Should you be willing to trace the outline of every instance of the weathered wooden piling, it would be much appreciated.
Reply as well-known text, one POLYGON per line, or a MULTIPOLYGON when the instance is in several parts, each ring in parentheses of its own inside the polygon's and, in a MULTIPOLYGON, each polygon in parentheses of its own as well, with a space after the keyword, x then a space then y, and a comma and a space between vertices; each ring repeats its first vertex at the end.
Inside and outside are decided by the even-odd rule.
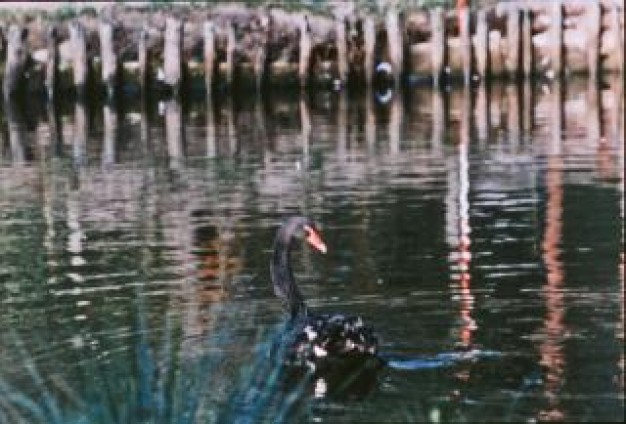
POLYGON ((310 26, 306 15, 301 15, 299 21, 299 54, 298 75, 301 88, 303 88, 308 84, 309 74, 309 70, 311 55, 312 43, 310 31, 310 26))
POLYGON ((27 30, 16 24, 12 24, 9 28, 7 40, 7 47, 5 71, 3 86, 3 91, 5 99, 13 97, 24 85, 24 70, 28 54, 26 40, 28 35, 27 30))
POLYGON ((505 62, 506 71, 508 76, 513 79, 517 78, 520 70, 520 11, 516 5, 513 5, 507 8, 507 52, 505 62))
POLYGON ((101 69, 102 82, 105 87, 108 99, 110 99, 114 97, 116 89, 118 72, 118 61, 114 46, 114 32, 115 30, 113 22, 107 19, 100 21, 99 28, 100 43, 101 69))
POLYGON ((599 62, 601 23, 601 14, 600 5, 597 0, 593 0, 585 5, 585 15, 587 42, 586 41, 587 55, 587 65, 589 76, 593 81, 597 81, 597 78, 599 70, 599 62))
POLYGON ((206 21, 203 27, 204 49, 204 60, 205 82, 207 93, 211 94, 214 81, 213 81, 215 69, 216 59, 215 30, 214 23, 210 21, 206 21))
POLYGON ((52 101, 55 97, 57 86, 59 54, 58 47, 58 31, 55 25, 51 25, 47 28, 46 37, 46 48, 47 52, 46 61, 45 84, 48 100, 52 101))
POLYGON ((172 90, 175 96, 179 95, 182 82, 182 73, 183 25, 182 20, 168 16, 166 20, 164 40, 164 61, 163 65, 164 75, 164 81, 172 90))
POLYGON ((481 80, 485 80, 488 74, 489 56, 489 39, 487 22, 486 17, 486 12, 480 9, 477 13, 475 48, 476 64, 477 72, 481 80))
POLYGON ((472 61, 472 47, 470 29, 470 15, 468 7, 464 7, 459 10, 459 17, 458 21, 460 26, 461 52, 462 57, 463 75, 464 84, 469 85, 471 81, 472 61))
POLYGON ((397 10, 390 8, 386 14, 385 25, 387 33, 387 38, 388 44, 387 48, 389 53, 389 59, 392 69, 395 87, 399 87, 404 69, 404 48, 402 23, 397 10))
POLYGON ((350 8, 334 7, 334 14, 317 14, 313 11, 294 13, 275 7, 217 7, 201 15, 175 11, 132 10, 127 16, 123 5, 98 14, 104 18, 82 15, 55 23, 57 29, 55 41, 46 32, 46 21, 19 20, 7 33, 7 48, 3 88, 7 97, 20 86, 47 91, 50 98, 58 88, 53 68, 65 72, 67 62, 71 65, 76 92, 83 92, 88 81, 91 63, 100 63, 102 81, 111 97, 120 78, 135 73, 145 92, 151 62, 148 54, 163 57, 163 66, 158 70, 159 79, 178 92, 188 69, 203 71, 208 92, 222 74, 226 83, 232 86, 236 72, 242 83, 251 78, 259 89, 268 72, 292 74, 287 78, 271 78, 272 84, 288 84, 297 77, 301 87, 327 81, 331 71, 336 73, 335 83, 341 85, 354 76, 369 87, 375 83, 376 59, 388 62, 382 68, 399 86, 405 70, 414 74, 413 82, 430 76, 434 86, 440 86, 445 75, 462 75, 463 84, 470 85, 473 71, 484 81, 507 75, 514 79, 544 72, 551 78, 559 78, 565 68, 570 73, 586 73, 595 81, 604 72, 624 72, 622 5, 606 0, 592 0, 574 3, 557 0, 552 2, 516 1, 478 7, 475 11, 462 5, 455 10, 404 7, 401 11, 389 4, 378 13, 361 14, 350 8), (29 33, 27 46, 24 34, 29 33), (387 40, 378 46, 377 40, 387 40), (122 64, 125 73, 118 72, 122 64))
POLYGON ((431 38, 432 72, 433 86, 439 87, 441 77, 443 73, 445 62, 446 41, 445 40, 445 25, 444 16, 442 8, 438 7, 431 11, 431 22, 432 34, 431 38))
POLYGON ((78 96, 82 96, 85 95, 88 73, 89 64, 88 63, 86 37, 85 30, 82 24, 77 21, 72 21, 69 26, 70 42, 72 50, 72 66, 74 87, 78 96))
POLYGON ((552 42, 550 58, 551 60, 552 70, 554 77, 559 78, 561 77, 563 68, 562 64, 563 32, 563 13, 561 1, 557 0, 552 4, 550 12, 551 12, 551 40, 552 42))
POLYGON ((346 33, 346 19, 342 16, 337 16, 335 19, 336 43, 338 79, 340 80, 342 85, 347 83, 349 70, 348 53, 348 49, 346 33))
MULTIPOLYGON (((623 77, 624 69, 624 28, 620 24, 620 15, 617 4, 614 4, 610 11, 610 18, 613 29, 613 43, 617 53, 617 63, 618 71, 623 77)), ((623 18, 623 9, 622 11, 622 20, 623 18)))
POLYGON ((367 87, 371 86, 373 82, 374 69, 375 63, 375 54, 376 32, 374 19, 369 15, 364 18, 363 25, 364 47, 364 64, 365 82, 367 87))
POLYGON ((530 78, 533 72, 533 58, 532 35, 532 12, 527 9, 523 11, 522 18, 522 49, 523 71, 524 78, 530 78))

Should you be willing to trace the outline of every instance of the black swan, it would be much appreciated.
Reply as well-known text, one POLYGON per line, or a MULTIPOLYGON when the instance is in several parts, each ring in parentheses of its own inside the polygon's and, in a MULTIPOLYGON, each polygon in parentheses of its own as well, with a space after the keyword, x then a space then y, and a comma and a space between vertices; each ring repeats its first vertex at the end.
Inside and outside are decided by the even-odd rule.
POLYGON ((360 317, 337 314, 313 314, 307 306, 294 278, 290 263, 290 253, 293 240, 303 240, 322 253, 326 253, 326 247, 314 222, 308 218, 297 216, 286 220, 277 232, 270 269, 275 294, 285 302, 291 315, 291 321, 289 361, 296 365, 306 367, 313 371, 318 371, 332 367, 352 365, 371 367, 381 365, 382 361, 378 356, 378 341, 371 328, 366 325, 360 317))

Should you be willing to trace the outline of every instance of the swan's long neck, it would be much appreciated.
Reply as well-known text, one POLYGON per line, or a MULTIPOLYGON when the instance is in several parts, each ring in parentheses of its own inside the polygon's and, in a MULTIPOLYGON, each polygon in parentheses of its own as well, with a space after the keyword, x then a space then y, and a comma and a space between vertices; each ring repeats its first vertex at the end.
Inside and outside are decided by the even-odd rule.
POLYGON ((306 306, 302 295, 295 281, 291 267, 290 260, 290 251, 292 238, 290 232, 283 228, 278 233, 274 245, 274 250, 270 268, 271 276, 276 296, 284 300, 288 305, 292 318, 302 314, 306 314, 306 306))

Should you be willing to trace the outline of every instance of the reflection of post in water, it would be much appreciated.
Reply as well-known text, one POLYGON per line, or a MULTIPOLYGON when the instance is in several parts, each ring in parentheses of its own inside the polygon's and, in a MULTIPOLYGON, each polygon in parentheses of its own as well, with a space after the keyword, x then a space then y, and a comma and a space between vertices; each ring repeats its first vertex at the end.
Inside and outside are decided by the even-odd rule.
POLYGON ((528 135, 532 129, 534 124, 533 121, 534 99, 533 98, 533 87, 529 78, 524 78, 522 85, 523 94, 522 111, 522 120, 523 118, 522 128, 525 135, 528 135))
POLYGON ((108 166, 114 164, 116 161, 116 143, 118 131, 118 114, 114 107, 110 102, 106 102, 103 107, 104 135, 103 145, 102 162, 103 166, 108 166))
POLYGON ((347 146, 348 118, 348 107, 347 90, 342 90, 339 94, 337 124, 337 159, 341 161, 345 160, 347 146))
MULTIPOLYGON (((69 231, 67 243, 67 251, 71 254, 70 263, 70 267, 81 267, 85 265, 87 261, 82 257, 83 248, 83 244, 85 236, 82 227, 81 219, 82 211, 81 191, 79 187, 76 187, 67 194, 67 224, 69 231)), ((81 283, 84 279, 78 270, 70 270, 67 276, 75 283, 81 283)))
POLYGON ((146 159, 149 157, 152 152, 152 148, 150 134, 150 123, 148 111, 148 100, 147 95, 144 90, 141 95, 140 123, 140 138, 142 150, 143 158, 146 159))
POLYGON ((477 135, 478 140, 481 146, 489 139, 490 119, 489 102, 488 83, 481 83, 477 89, 475 111, 475 115, 477 135))
POLYGON ((560 153, 562 121, 562 96, 560 84, 556 83, 552 95, 553 118, 552 143, 546 173, 546 182, 547 198, 544 237, 542 245, 543 259, 547 275, 543 291, 546 304, 546 315, 544 320, 543 341, 540 347, 541 364, 546 368, 544 389, 548 404, 545 409, 540 412, 540 419, 547 420, 561 420, 565 418, 559 403, 559 390, 562 384, 565 365, 565 358, 561 343, 562 338, 566 330, 564 322, 563 275, 563 267, 560 255, 560 250, 562 239, 563 189, 563 165, 560 153))
POLYGON ((401 93, 396 91, 393 96, 390 107, 389 124, 389 137, 390 153, 394 155, 400 153, 401 135, 403 108, 402 97, 401 93))
MULTIPOLYGON (((587 102, 587 140, 589 147, 596 147, 596 160, 597 170, 600 178, 605 179, 610 179, 614 176, 613 157, 612 159, 613 147, 607 133, 603 137, 602 124, 601 93, 597 81, 588 80, 586 98, 587 102)), ((610 123, 607 128, 610 128, 610 123)))
POLYGON ((234 100, 231 93, 229 93, 224 110, 227 128, 227 137, 229 145, 229 154, 232 155, 236 154, 238 147, 236 119, 234 100))
POLYGON ((520 101, 520 93, 519 91, 520 85, 512 83, 506 85, 507 113, 507 123, 508 137, 511 148, 511 153, 515 153, 519 147, 521 130, 520 101))
POLYGON ((74 116, 74 127, 72 144, 73 148, 73 160, 75 165, 78 166, 85 165, 87 157, 87 144, 88 124, 88 120, 85 103, 81 100, 77 100, 75 103, 74 116))
POLYGON ((4 105, 8 128, 9 141, 12 163, 16 165, 20 165, 24 163, 26 159, 26 135, 24 118, 20 112, 20 105, 11 99, 5 101, 4 105))
MULTIPOLYGON (((209 93, 206 100, 206 156, 211 159, 217 155, 216 140, 216 131, 215 110, 215 106, 213 98, 209 93)), ((209 83, 207 80, 207 84, 209 83)))
POLYGON ((433 153, 437 156, 441 156, 443 149, 443 145, 445 136, 446 120, 446 114, 444 96, 443 92, 439 88, 434 88, 432 91, 432 145, 433 153))
POLYGON ((365 119, 365 138, 367 146, 369 152, 373 152, 376 144, 376 115, 374 99, 374 94, 372 93, 370 85, 368 85, 365 100, 366 104, 365 119))
MULTIPOLYGON (((623 223, 624 217, 624 123, 624 88, 622 76, 618 75, 614 79, 618 88, 613 90, 613 95, 617 97, 617 101, 613 106, 609 127, 614 129, 611 138, 617 145, 618 169, 620 204, 620 216, 623 223)), ((620 259, 618 265, 621 289, 620 292, 620 316, 618 325, 616 326, 617 338, 624 342, 624 334, 626 330, 625 315, 625 301, 624 294, 626 290, 625 283, 625 262, 626 258, 624 250, 625 241, 623 228, 622 227, 620 259)), ((618 364, 618 369, 620 370, 619 383, 619 387, 624 393, 625 354, 623 349, 618 364)))
POLYGON ((165 104, 165 126, 166 140, 168 151, 169 165, 171 169, 179 169, 183 164, 184 155, 183 148, 183 137, 182 114, 181 106, 178 100, 174 99, 170 99, 165 104))
POLYGON ((54 156, 61 156, 63 153, 63 133, 61 123, 56 105, 53 101, 48 101, 46 104, 46 111, 47 115, 49 132, 50 142, 52 146, 54 156))
POLYGON ((303 162, 305 169, 308 168, 309 162, 309 154, 311 131, 311 120, 309 107, 306 99, 304 93, 301 93, 299 100, 299 105, 301 125, 301 132, 303 155, 303 162))

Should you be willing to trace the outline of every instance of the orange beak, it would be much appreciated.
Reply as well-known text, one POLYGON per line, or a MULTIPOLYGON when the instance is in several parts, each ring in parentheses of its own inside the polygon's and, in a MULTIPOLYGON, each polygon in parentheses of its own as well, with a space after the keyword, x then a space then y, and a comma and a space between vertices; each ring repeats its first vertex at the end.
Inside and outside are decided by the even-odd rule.
POLYGON ((326 246, 321 237, 319 233, 309 226, 304 226, 305 230, 307 231, 307 235, 306 240, 309 244, 322 253, 325 254, 327 250, 326 246))

